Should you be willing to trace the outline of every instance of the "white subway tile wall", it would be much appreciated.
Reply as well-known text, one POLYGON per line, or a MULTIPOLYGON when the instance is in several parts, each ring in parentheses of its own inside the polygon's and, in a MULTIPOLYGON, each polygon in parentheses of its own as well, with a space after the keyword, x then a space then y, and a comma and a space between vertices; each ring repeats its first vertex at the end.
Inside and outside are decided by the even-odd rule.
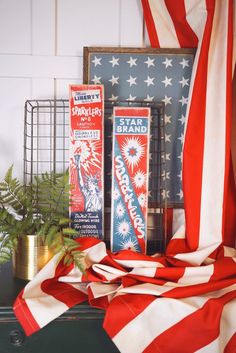
POLYGON ((13 163, 15 175, 22 179, 23 175, 23 134, 24 104, 26 99, 68 98, 68 84, 82 83, 83 61, 83 46, 120 46, 141 47, 146 42, 143 27, 143 16, 140 0, 42 0, 0 0, 0 7, 0 144, 0 179, 3 177, 8 167, 13 163))

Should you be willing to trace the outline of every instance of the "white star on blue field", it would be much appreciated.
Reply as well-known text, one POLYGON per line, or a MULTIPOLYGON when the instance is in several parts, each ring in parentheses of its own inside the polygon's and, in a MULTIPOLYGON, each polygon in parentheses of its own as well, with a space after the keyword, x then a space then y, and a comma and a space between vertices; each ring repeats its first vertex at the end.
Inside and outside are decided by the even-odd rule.
MULTIPOLYGON (((151 53, 146 54, 140 53, 102 53, 97 52, 90 55, 89 76, 89 83, 103 84, 105 91, 105 99, 113 102, 129 100, 133 101, 156 102, 162 102, 165 107, 165 153, 162 157, 165 162, 165 169, 162 173, 162 180, 164 180, 166 188, 162 193, 162 199, 167 198, 168 204, 183 205, 182 177, 182 150, 186 117, 186 112, 193 61, 193 54, 184 52, 173 54, 159 53, 155 54, 151 53)), ((149 190, 149 201, 161 201, 153 199, 157 197, 152 195, 152 185, 156 184, 154 178, 157 173, 150 169, 149 190)), ((151 148, 150 149, 150 157, 154 158, 151 148)))

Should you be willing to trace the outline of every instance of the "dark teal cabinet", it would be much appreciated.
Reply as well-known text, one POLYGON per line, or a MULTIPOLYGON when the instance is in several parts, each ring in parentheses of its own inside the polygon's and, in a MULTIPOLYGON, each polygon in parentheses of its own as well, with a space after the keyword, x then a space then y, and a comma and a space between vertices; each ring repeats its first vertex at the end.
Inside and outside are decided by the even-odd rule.
POLYGON ((26 282, 19 280, 13 278, 10 265, 0 266, 0 353, 92 353, 117 353, 119 352, 102 327, 104 312, 100 310, 92 308, 87 305, 78 305, 68 311, 41 330, 29 337, 26 337, 20 325, 14 315, 12 308, 12 304, 16 296, 23 287, 26 282))

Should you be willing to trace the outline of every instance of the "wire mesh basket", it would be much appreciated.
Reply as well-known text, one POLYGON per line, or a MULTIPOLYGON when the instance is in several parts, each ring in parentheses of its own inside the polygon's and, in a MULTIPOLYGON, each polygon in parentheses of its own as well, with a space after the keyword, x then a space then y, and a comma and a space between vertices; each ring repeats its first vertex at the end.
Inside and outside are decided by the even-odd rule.
MULTIPOLYGON (((69 138, 70 134, 69 121, 69 101, 64 99, 58 100, 27 100, 25 104, 24 131, 24 183, 27 184, 33 181, 34 176, 38 176, 45 172, 53 172, 58 173, 63 172, 69 167, 69 138)), ((164 169, 165 157, 164 107, 162 103, 138 101, 116 101, 115 106, 130 106, 134 107, 147 106, 151 108, 150 141, 149 172, 148 224, 148 252, 162 251, 165 247, 166 239, 163 221, 164 208, 166 207, 165 202, 162 197, 165 186, 164 169)), ((112 115, 114 102, 109 101, 105 101, 104 128, 104 137, 105 135, 104 147, 105 161, 104 165, 105 205, 105 231, 104 238, 109 247, 110 231, 111 180, 112 146, 112 115)))

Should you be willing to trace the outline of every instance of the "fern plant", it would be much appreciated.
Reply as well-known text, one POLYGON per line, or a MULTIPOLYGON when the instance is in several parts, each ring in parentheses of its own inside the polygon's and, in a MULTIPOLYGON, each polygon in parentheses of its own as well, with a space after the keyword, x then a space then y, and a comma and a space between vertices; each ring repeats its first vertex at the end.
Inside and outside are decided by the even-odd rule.
POLYGON ((0 184, 0 264, 4 263, 10 260, 14 248, 16 247, 19 237, 29 234, 36 234, 43 237, 45 243, 53 253, 60 253, 60 258, 64 256, 64 262, 67 266, 73 263, 83 271, 82 260, 82 254, 78 248, 79 244, 73 239, 79 234, 70 226, 71 221, 68 215, 69 199, 69 191, 68 172, 59 174, 55 173, 44 173, 40 176, 34 178, 33 182, 26 186, 21 183, 18 179, 13 177, 13 167, 11 166, 8 170, 3 181, 0 184))

